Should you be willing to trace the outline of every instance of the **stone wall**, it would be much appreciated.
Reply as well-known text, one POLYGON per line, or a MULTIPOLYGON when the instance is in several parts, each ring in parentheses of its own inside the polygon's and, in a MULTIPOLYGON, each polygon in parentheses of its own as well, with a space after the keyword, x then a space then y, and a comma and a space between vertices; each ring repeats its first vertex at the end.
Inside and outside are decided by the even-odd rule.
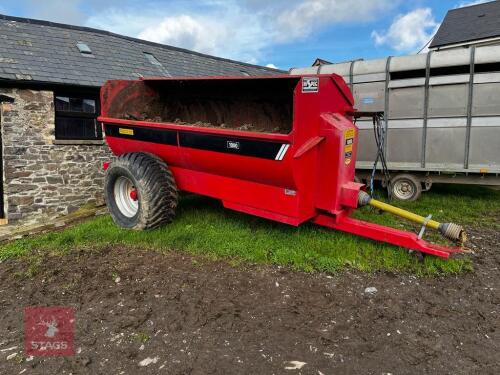
POLYGON ((3 148, 3 162, 4 210, 9 223, 18 222, 29 223, 48 219, 70 213, 85 204, 103 204, 103 175, 102 163, 111 159, 111 154, 106 144, 72 144, 66 145, 56 144, 55 137, 54 100, 52 91, 37 91, 25 89, 0 89, 0 93, 14 98, 14 103, 3 103, 0 120, 3 148))

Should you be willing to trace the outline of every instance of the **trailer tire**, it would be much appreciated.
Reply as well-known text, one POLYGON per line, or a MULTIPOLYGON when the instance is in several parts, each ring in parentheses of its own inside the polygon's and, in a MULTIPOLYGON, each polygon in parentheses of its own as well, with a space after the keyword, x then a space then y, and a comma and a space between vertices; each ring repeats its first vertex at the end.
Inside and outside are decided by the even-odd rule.
POLYGON ((178 198, 178 193, 174 178, 168 166, 160 158, 144 153, 129 153, 120 156, 108 166, 105 177, 105 198, 108 209, 114 222, 119 226, 123 228, 138 230, 153 229, 169 223, 174 219, 178 198))
POLYGON ((419 180, 414 176, 410 174, 399 174, 391 179, 391 189, 392 197, 397 200, 406 201, 414 201, 418 199, 421 195, 422 190, 422 186, 419 180))

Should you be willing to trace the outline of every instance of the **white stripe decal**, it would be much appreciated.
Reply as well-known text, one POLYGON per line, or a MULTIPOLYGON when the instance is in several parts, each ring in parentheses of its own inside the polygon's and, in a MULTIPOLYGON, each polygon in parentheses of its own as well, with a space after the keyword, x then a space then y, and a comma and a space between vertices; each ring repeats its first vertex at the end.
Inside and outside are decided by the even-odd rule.
POLYGON ((279 161, 283 160, 284 157, 289 147, 289 144, 286 144, 281 154, 282 155, 280 155, 278 160, 281 160, 279 161))
POLYGON ((285 156, 285 155, 287 152, 289 148, 290 144, 287 144, 283 153, 281 157, 281 160, 283 160, 285 156))
POLYGON ((285 144, 282 144, 282 145, 277 154, 275 158, 275 160, 280 160, 279 158, 281 154, 282 153, 285 146, 285 144))

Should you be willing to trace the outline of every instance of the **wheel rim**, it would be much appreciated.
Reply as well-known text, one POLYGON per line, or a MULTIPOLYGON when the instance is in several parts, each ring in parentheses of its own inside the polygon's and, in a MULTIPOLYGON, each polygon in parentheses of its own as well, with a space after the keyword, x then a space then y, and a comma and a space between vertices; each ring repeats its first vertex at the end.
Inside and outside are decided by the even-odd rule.
POLYGON ((393 190, 395 197, 401 200, 406 200, 410 199, 414 196, 415 192, 415 188, 414 186, 410 181, 406 180, 399 180, 395 182, 393 186, 393 190))
POLYGON ((130 218, 136 215, 138 211, 139 207, 139 203, 137 197, 137 192, 135 187, 130 179, 123 176, 121 176, 116 179, 114 186, 114 196, 116 204, 120 212, 125 216, 130 218))

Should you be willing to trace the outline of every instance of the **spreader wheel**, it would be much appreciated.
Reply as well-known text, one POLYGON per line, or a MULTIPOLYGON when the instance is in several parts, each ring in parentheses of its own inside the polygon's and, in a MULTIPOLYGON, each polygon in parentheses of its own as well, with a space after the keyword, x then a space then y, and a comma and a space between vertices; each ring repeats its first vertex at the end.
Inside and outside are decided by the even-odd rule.
POLYGON ((130 153, 122 155, 115 161, 111 163, 106 171, 105 182, 105 197, 108 209, 115 223, 123 228, 140 230, 156 228, 172 221, 175 215, 178 197, 177 188, 172 174, 167 165, 160 159, 145 153, 130 153))

